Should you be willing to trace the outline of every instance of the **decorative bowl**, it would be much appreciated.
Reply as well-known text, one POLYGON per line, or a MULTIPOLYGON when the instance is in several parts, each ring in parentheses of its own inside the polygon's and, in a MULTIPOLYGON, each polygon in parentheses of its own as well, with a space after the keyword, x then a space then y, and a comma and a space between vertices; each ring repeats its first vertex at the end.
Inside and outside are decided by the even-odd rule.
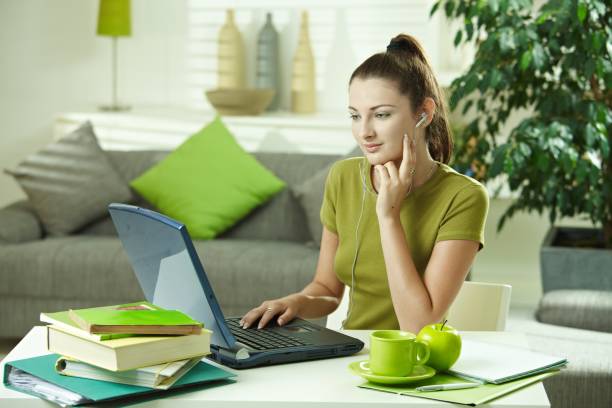
POLYGON ((219 114, 226 115, 257 115, 263 112, 271 102, 275 94, 275 90, 266 88, 259 89, 255 88, 238 88, 234 89, 226 88, 219 88, 217 89, 209 90, 205 92, 207 98, 219 114))

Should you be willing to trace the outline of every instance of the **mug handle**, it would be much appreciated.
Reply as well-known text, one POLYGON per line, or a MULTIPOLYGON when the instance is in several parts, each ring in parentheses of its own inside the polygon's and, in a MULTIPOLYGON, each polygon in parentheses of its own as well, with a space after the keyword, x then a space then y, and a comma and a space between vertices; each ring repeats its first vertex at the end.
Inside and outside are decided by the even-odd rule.
POLYGON ((413 351, 412 360, 414 365, 421 365, 425 364, 428 360, 430 356, 430 350, 428 344, 424 342, 419 340, 415 340, 413 351))

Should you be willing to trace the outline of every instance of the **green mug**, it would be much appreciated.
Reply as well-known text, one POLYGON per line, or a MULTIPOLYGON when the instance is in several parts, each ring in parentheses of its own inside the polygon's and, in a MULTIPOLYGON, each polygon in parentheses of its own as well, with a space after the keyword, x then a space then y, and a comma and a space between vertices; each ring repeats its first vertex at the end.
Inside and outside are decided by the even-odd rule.
POLYGON ((421 365, 426 363, 430 355, 430 351, 427 344, 417 339, 413 333, 399 330, 379 330, 371 333, 370 338, 370 354, 369 365, 370 369, 375 375, 388 376, 406 376, 412 373, 415 365, 421 365))

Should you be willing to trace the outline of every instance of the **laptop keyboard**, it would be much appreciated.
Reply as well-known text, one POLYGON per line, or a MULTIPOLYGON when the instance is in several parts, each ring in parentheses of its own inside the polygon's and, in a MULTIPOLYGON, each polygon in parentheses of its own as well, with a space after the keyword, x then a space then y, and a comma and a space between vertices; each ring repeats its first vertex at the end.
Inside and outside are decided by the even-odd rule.
POLYGON ((310 343, 288 335, 284 335, 275 330, 270 330, 265 328, 261 329, 253 328, 243 329, 240 325, 239 318, 233 319, 225 319, 232 333, 238 341, 256 349, 262 350, 293 347, 309 345, 310 343))

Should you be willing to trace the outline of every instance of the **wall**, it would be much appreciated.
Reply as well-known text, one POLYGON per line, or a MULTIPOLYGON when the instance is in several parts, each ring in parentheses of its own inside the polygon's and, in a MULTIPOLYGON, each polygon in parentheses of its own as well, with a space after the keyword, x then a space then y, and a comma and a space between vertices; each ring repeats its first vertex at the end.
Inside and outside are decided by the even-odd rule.
MULTIPOLYGON (((92 108, 109 102, 111 97, 111 38, 95 36, 98 1, 88 0, 2 0, 0 4, 0 49, 2 53, 0 64, 0 169, 15 166, 24 156, 39 149, 51 139, 52 124, 54 113, 92 108)), ((121 100, 133 104, 175 104, 186 100, 183 51, 186 23, 185 2, 173 0, 132 0, 132 37, 119 39, 119 96, 121 100)), ((0 172, 0 207, 23 196, 18 187, 9 176, 0 172)))

